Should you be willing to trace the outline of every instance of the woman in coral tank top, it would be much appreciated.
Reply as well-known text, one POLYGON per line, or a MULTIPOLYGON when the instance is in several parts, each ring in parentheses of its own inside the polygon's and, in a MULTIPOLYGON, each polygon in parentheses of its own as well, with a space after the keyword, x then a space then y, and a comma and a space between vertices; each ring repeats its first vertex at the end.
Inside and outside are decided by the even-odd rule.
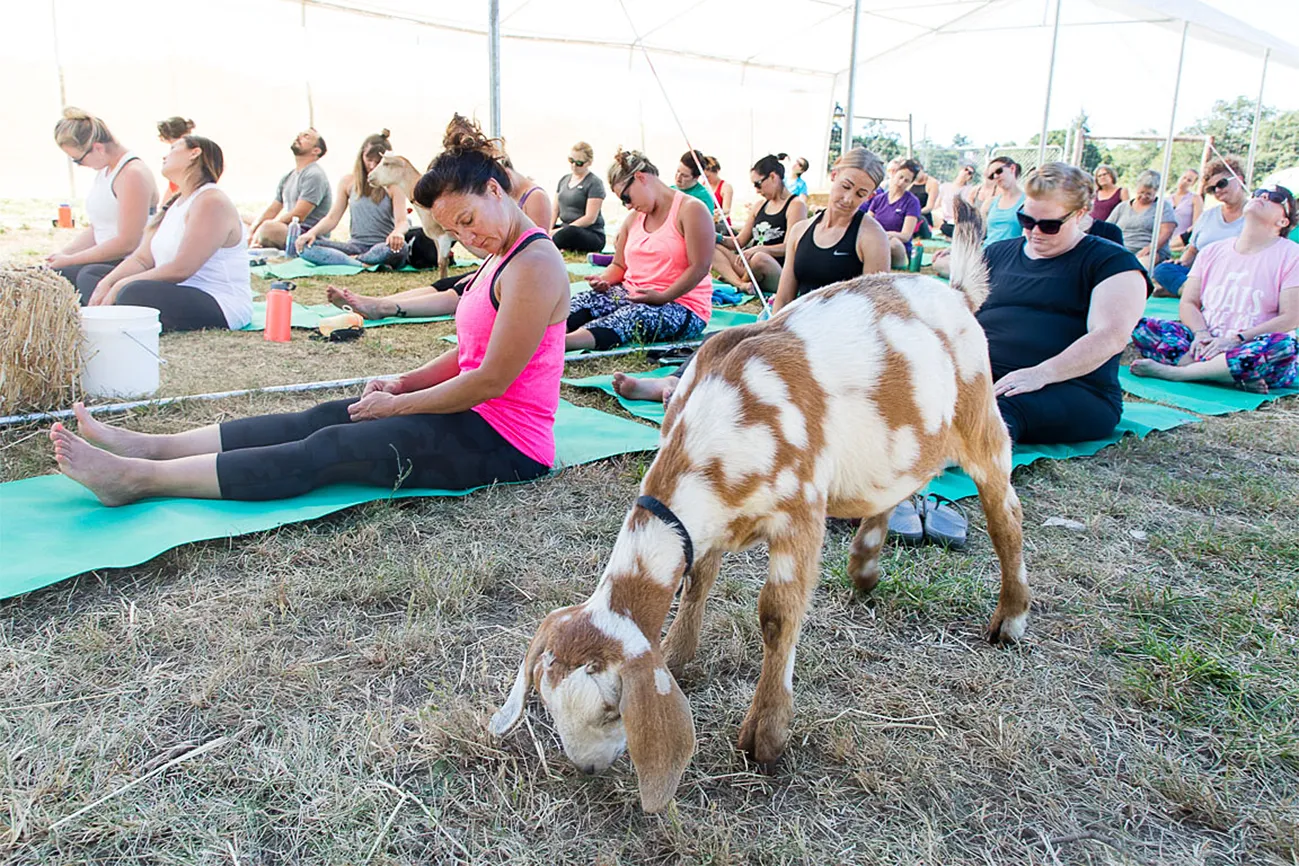
POLYGON ((564 261, 544 230, 530 221, 510 194, 511 182, 493 145, 473 123, 457 115, 449 126, 443 152, 416 186, 414 198, 461 242, 490 254, 461 299, 457 312, 457 346, 423 366, 396 378, 370 381, 360 398, 330 401, 299 413, 240 419, 177 434, 152 435, 106 426, 77 405, 80 438, 57 423, 50 433, 62 473, 88 487, 107 506, 155 496, 259 500, 292 497, 332 483, 463 490, 497 482, 523 481, 547 474, 555 459, 554 422, 559 401, 569 290, 564 261))
POLYGON ((710 272, 714 241, 713 218, 707 207, 687 194, 672 189, 659 179, 657 168, 639 151, 619 151, 608 175, 610 188, 633 213, 623 224, 616 240, 613 261, 600 275, 587 278, 592 290, 573 297, 568 322, 567 348, 603 350, 634 342, 644 343, 691 339, 702 334, 710 318, 712 290, 710 272))

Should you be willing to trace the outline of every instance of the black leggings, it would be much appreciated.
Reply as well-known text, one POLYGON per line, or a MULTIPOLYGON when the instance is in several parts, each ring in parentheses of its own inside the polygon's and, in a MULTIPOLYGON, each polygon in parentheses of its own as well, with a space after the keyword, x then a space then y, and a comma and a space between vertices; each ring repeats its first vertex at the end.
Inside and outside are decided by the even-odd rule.
POLYGON ((1013 442, 1028 444, 1057 444, 1096 440, 1111 436, 1120 419, 1121 411, 1110 399, 1076 381, 1068 381, 1047 386, 1037 391, 1010 397, 998 397, 997 403, 1013 442))
POLYGON ((425 414, 352 422, 346 409, 359 398, 329 401, 299 413, 262 416, 220 424, 221 453, 217 454, 216 469, 222 498, 234 500, 271 500, 297 496, 322 486, 337 483, 353 483, 390 488, 422 488, 461 491, 493 483, 531 480, 546 474, 550 468, 522 454, 473 410, 452 414, 425 414))
POLYGON ((569 225, 556 230, 551 238, 558 249, 579 252, 602 252, 606 242, 606 236, 602 231, 587 227, 569 225))
MULTIPOLYGON (((229 325, 224 313, 215 299, 207 293, 197 288, 157 280, 137 280, 130 283, 119 292, 115 301, 115 305, 152 307, 159 310, 162 332, 188 331, 209 328, 228 329, 229 325)), ((87 265, 81 271, 77 283, 82 305, 86 305, 98 284, 113 267, 106 265, 87 265)))
MULTIPOLYGON (((83 265, 72 265, 54 270, 75 286, 79 286, 78 280, 82 270, 93 267, 105 267, 106 269, 98 278, 98 279, 121 263, 122 259, 99 263, 91 263, 83 265)), ((88 297, 83 292, 83 306, 88 297)), ((90 289, 93 293, 93 284, 90 289)))

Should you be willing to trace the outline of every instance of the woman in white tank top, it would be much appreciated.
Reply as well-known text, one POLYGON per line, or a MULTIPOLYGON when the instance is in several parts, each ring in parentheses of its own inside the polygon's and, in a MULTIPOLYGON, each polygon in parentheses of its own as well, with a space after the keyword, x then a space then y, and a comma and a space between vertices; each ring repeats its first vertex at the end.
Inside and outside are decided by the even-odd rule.
POLYGON ((180 189, 149 228, 140 246, 122 263, 110 271, 101 265, 84 269, 77 285, 88 305, 125 304, 159 308, 164 332, 205 328, 241 329, 251 321, 252 306, 246 230, 231 200, 215 186, 224 169, 222 150, 213 142, 201 136, 188 135, 176 140, 164 161, 162 174, 180 189))
POLYGON ((140 244, 150 216, 156 208, 159 196, 153 175, 136 156, 117 141, 102 121, 79 109, 68 107, 55 130, 55 141, 75 164, 97 170, 84 206, 90 223, 63 250, 47 257, 46 262, 75 285, 82 267, 92 264, 117 264, 140 244))

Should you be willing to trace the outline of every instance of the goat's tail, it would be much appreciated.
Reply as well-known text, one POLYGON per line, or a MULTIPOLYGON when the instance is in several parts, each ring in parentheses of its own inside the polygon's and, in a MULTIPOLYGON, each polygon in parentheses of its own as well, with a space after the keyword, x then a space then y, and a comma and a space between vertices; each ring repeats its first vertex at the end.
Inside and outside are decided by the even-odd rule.
POLYGON ((956 199, 956 222, 951 250, 950 267, 950 285, 964 294, 972 311, 977 311, 987 298, 989 291, 989 276, 986 262, 983 256, 983 220, 978 210, 958 195, 956 199))

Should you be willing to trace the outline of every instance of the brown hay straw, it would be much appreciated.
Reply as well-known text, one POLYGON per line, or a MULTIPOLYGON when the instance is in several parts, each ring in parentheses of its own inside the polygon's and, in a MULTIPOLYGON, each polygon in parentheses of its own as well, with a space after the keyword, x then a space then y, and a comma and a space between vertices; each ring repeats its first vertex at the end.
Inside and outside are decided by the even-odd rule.
POLYGON ((4 264, 0 266, 0 411, 8 413, 23 411, 41 411, 68 405, 75 399, 79 385, 82 337, 79 301, 76 292, 65 279, 44 266, 4 264))

